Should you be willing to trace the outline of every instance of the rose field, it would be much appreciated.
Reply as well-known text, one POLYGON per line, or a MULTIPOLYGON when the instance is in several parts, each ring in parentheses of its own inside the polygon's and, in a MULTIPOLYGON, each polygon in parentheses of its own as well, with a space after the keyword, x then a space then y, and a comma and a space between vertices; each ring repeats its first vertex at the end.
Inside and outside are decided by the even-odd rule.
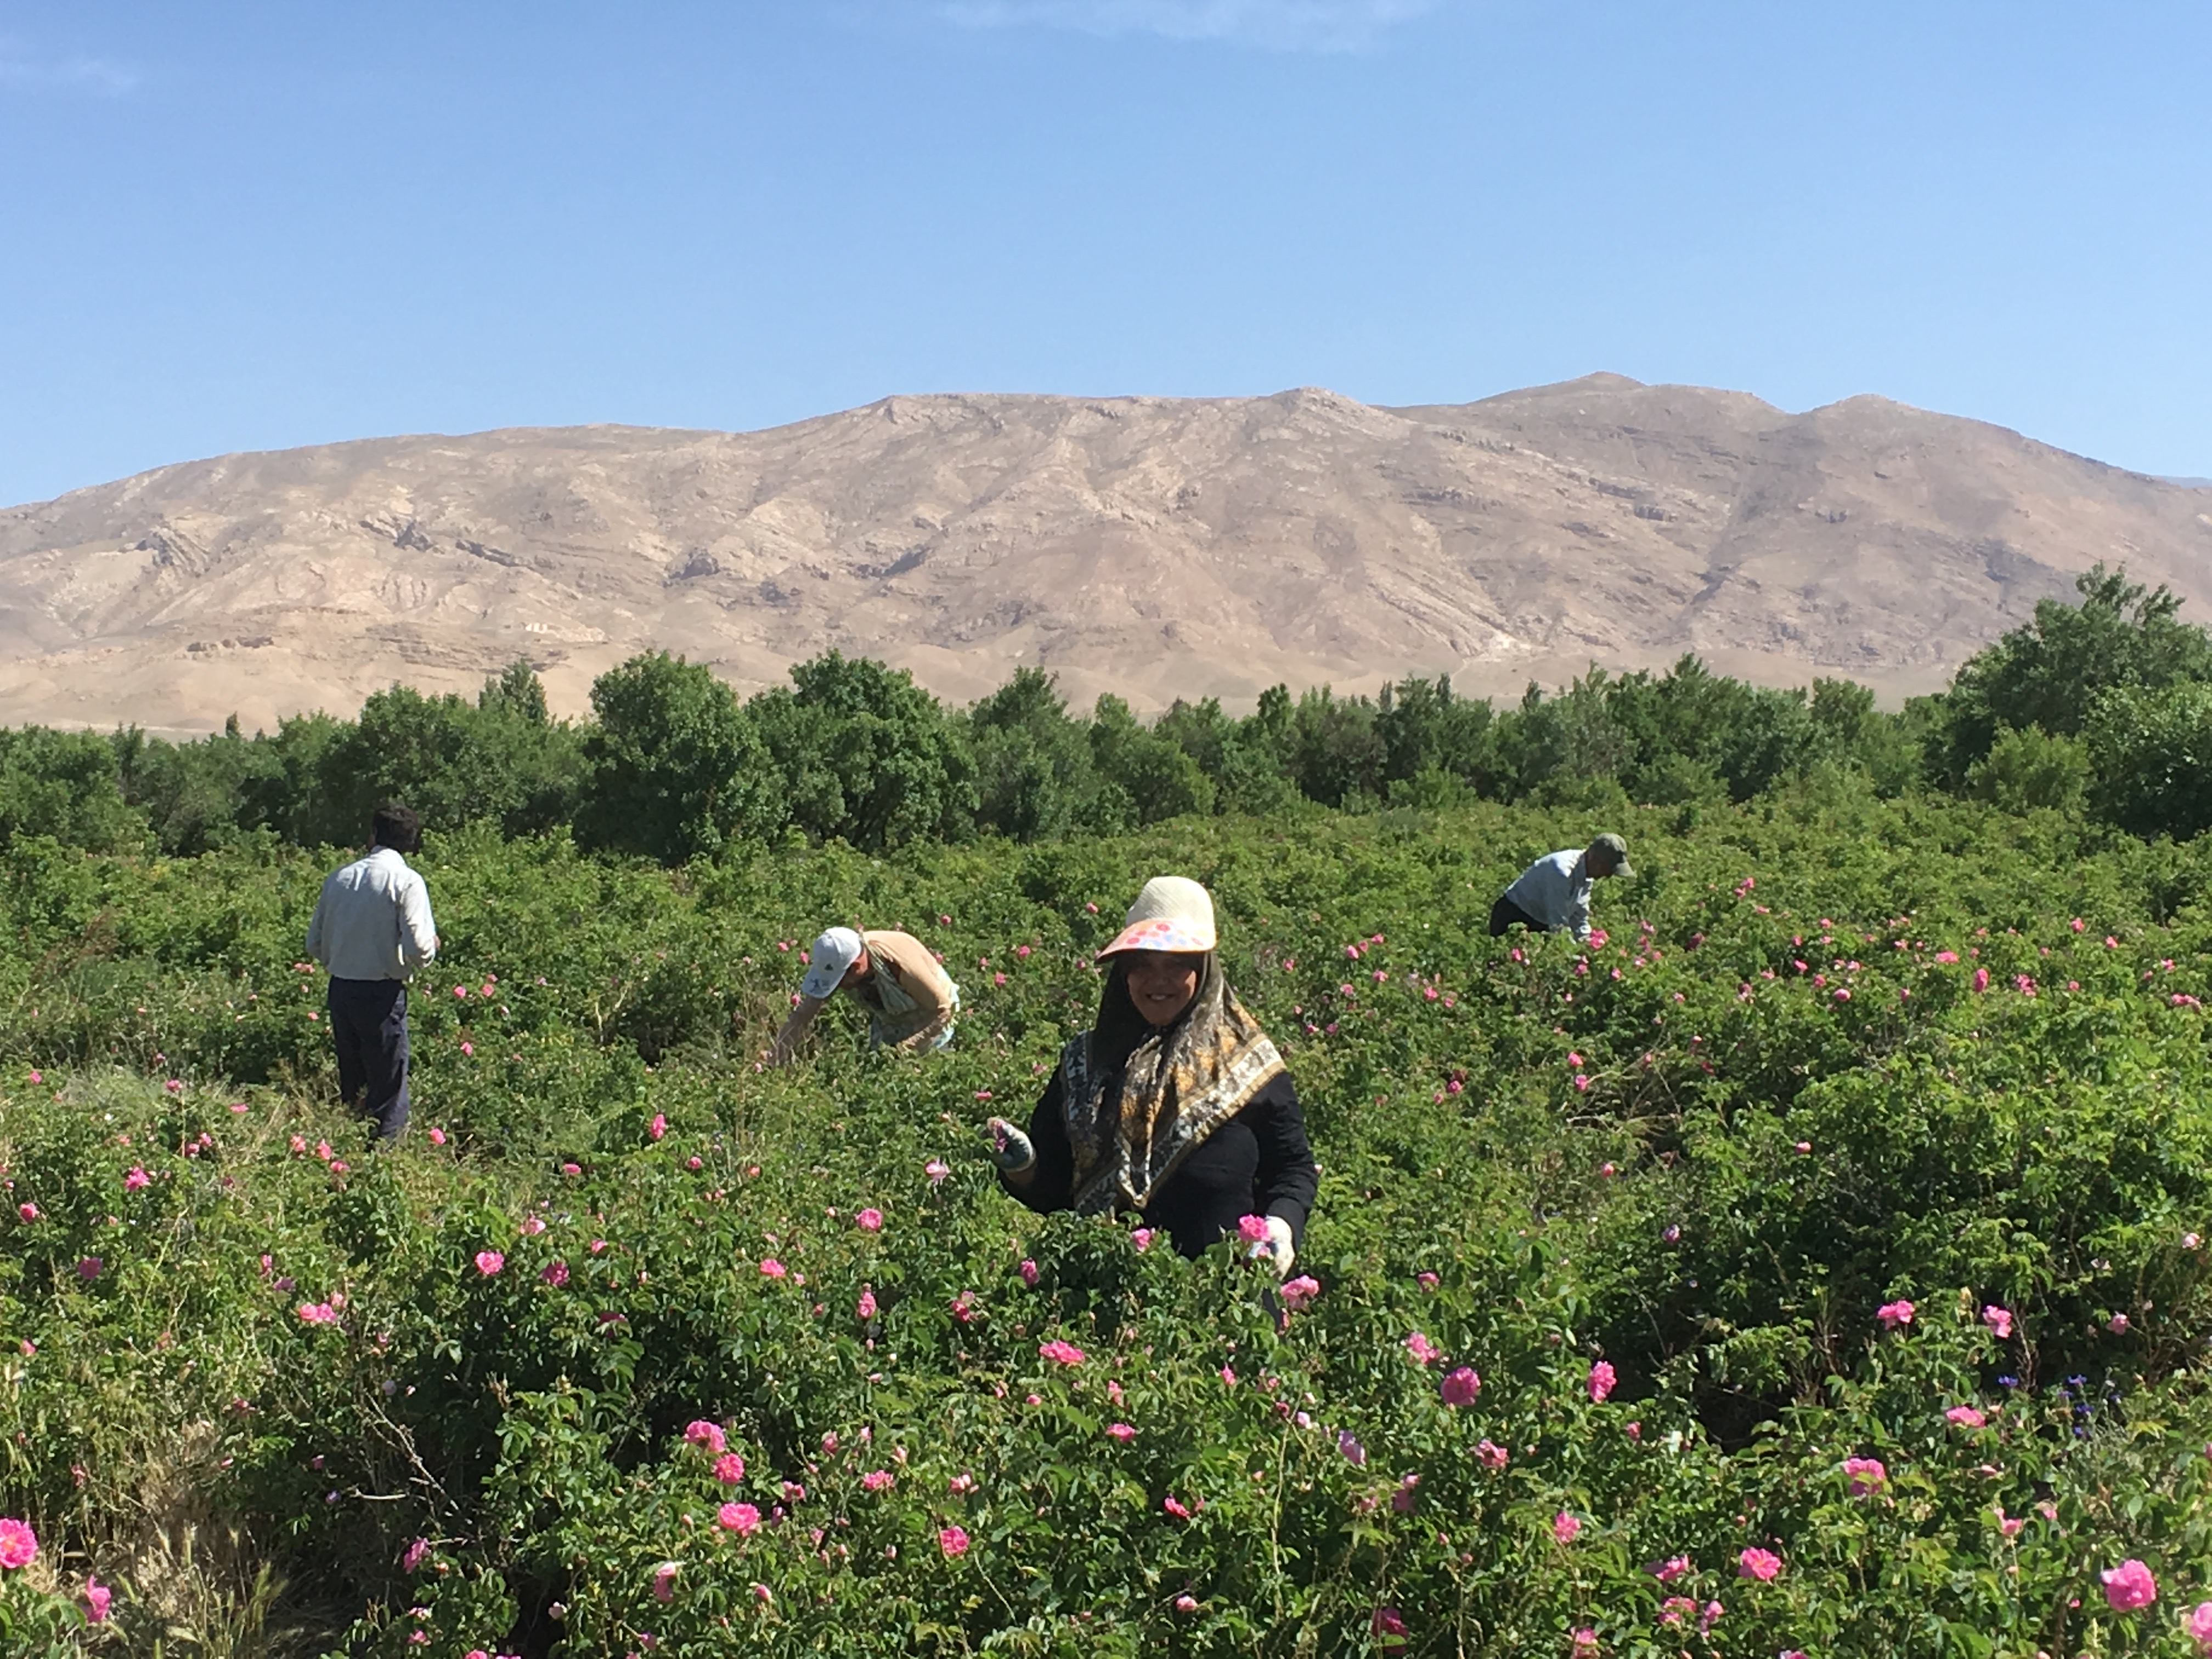
POLYGON ((321 875, 341 854, 256 837, 191 857, 91 853, 18 836, 0 872, 0 1650, 37 1654, 482 1656, 762 1654, 1790 1656, 2193 1654, 2212 1646, 2211 1123, 2205 1009, 2212 842, 2144 842, 2072 813, 1905 796, 1825 772, 1754 799, 1584 815, 1522 804, 1205 817, 1043 844, 735 846, 677 869, 580 854, 568 836, 434 835, 422 854, 443 946, 414 989, 414 1124, 387 1150, 335 1110, 319 976, 298 959, 321 875), (1322 1174, 1290 1288, 1226 1244, 1189 1263, 1123 1220, 1034 1216, 1002 1193, 977 1136, 994 1111, 1024 1121, 1061 1043, 1096 1008, 1095 950, 1145 877, 1171 871, 1212 887, 1231 981, 1287 1054, 1322 1174), (963 987, 957 1042, 933 1059, 871 1054, 849 1009, 833 1007, 799 1066, 757 1066, 818 927, 854 918, 922 937, 963 987), (1639 875, 1598 886, 1599 937, 1486 938, 1491 901, 1531 857, 1604 828, 1626 835, 1639 875))

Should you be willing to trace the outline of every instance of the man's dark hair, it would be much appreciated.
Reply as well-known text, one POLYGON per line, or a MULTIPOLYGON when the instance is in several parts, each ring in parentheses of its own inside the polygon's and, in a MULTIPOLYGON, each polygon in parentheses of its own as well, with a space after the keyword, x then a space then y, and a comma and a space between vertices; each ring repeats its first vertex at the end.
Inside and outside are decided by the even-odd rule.
POLYGON ((403 805, 387 803, 377 808, 372 820, 372 844, 404 854, 413 853, 420 848, 421 836, 419 816, 411 809, 403 805))

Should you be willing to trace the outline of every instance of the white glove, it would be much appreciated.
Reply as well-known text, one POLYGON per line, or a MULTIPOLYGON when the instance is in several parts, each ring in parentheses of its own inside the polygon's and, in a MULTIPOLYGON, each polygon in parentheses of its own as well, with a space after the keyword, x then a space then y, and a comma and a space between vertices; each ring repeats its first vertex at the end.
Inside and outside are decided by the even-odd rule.
POLYGON ((987 1140, 987 1153, 1000 1170, 1009 1174, 1018 1174, 1032 1166, 1036 1159, 1034 1146, 1026 1133, 1002 1118, 990 1118, 984 1132, 987 1140))
POLYGON ((1264 1258, 1270 1260, 1280 1278, 1287 1278, 1295 1258, 1292 1232, 1288 1222, 1279 1217, 1269 1216, 1265 1218, 1267 1236, 1264 1240, 1254 1243, 1248 1252, 1248 1259, 1255 1261, 1264 1258))

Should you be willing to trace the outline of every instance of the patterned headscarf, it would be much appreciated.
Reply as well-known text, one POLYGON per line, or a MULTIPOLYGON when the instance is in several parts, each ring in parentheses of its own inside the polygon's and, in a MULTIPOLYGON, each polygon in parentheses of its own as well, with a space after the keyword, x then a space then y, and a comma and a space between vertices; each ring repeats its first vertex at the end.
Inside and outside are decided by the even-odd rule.
POLYGON ((1189 1154, 1238 1112, 1267 1082, 1285 1068, 1276 1047, 1227 988, 1215 951, 1206 953, 1192 1004, 1166 1028, 1151 1027, 1136 1011, 1126 987, 1127 963, 1118 961, 1104 990, 1094 1029, 1071 1040, 1062 1051, 1063 1114, 1073 1156, 1073 1209, 1085 1214, 1140 1209, 1189 1154))

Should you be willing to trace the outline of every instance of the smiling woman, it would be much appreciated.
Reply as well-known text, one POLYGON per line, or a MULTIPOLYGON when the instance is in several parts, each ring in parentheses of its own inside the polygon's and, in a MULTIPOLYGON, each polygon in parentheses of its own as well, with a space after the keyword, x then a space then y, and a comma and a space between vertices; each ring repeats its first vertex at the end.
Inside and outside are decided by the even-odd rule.
POLYGON ((1227 988, 1218 961, 1212 901, 1203 885, 1183 877, 1159 877, 1149 881, 1127 915, 1125 929, 1100 954, 1113 964, 1093 1028, 1071 1040, 1025 1133, 1000 1118, 990 1120, 992 1153, 1009 1191, 1036 1211, 1130 1212, 1167 1231, 1177 1251, 1191 1256, 1257 1217, 1245 1231, 1282 1273, 1289 1271, 1316 1188, 1316 1176, 1294 1088, 1274 1046, 1227 988))

